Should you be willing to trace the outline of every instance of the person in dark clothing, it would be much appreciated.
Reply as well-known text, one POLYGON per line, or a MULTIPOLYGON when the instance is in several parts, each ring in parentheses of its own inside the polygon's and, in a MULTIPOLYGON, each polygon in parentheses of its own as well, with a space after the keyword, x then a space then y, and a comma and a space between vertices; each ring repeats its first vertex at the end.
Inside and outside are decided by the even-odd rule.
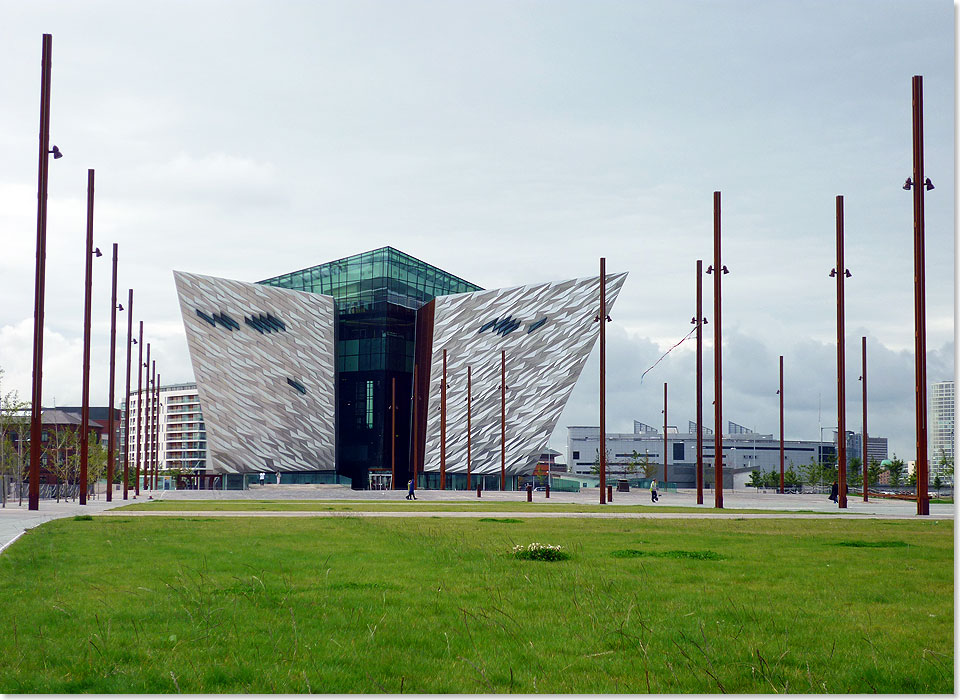
POLYGON ((833 482, 829 499, 835 503, 838 503, 838 498, 839 490, 837 482, 833 482))
POLYGON ((406 496, 406 500, 417 500, 414 491, 414 480, 410 479, 408 482, 408 492, 406 496))

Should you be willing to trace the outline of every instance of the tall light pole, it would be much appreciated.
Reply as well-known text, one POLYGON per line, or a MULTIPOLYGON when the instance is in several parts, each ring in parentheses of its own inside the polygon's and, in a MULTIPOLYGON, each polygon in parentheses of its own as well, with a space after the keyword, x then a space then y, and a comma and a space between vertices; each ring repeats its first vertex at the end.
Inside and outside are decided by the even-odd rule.
POLYGON ((868 503, 868 439, 867 416, 867 371, 866 336, 862 336, 862 372, 860 378, 862 385, 862 433, 861 431, 862 453, 863 491, 863 501, 868 503))
POLYGON ((93 240, 93 216, 95 171, 88 168, 85 273, 84 296, 84 333, 82 367, 81 423, 80 436, 80 505, 86 505, 87 497, 86 489, 89 447, 89 409, 91 321, 92 311, 92 280, 93 258, 102 256, 99 248, 94 249, 93 240))
POLYGON ((505 350, 501 350, 501 355, 501 448, 501 469, 500 490, 505 492, 505 443, 506 439, 505 422, 505 395, 506 391, 505 368, 505 350))
POLYGON ((55 159, 61 157, 59 149, 55 146, 49 151, 50 107, 50 87, 52 56, 52 35, 43 33, 42 46, 39 145, 37 237, 35 283, 35 297, 31 413, 31 427, 28 510, 39 510, 39 485, 42 439, 42 372, 45 272, 48 171, 48 154, 52 153, 55 159))
POLYGON ((446 430, 446 400, 447 378, 447 350, 443 349, 443 354, 442 377, 441 381, 440 432, 440 490, 445 490, 446 479, 445 472, 446 430))
POLYGON ((109 382, 108 419, 107 479, 107 488, 106 501, 112 501, 116 433, 114 410, 115 400, 115 366, 116 332, 116 317, 118 308, 117 299, 117 282, 118 244, 113 242, 112 257, 112 295, 111 326, 109 362, 110 370, 109 382))
POLYGON ((780 468, 780 494, 784 493, 785 489, 784 466, 784 369, 784 358, 781 354, 779 357, 779 388, 778 392, 779 396, 780 430, 779 458, 780 468))
POLYGON ((715 508, 723 508, 723 486, 722 393, 722 370, 721 275, 730 273, 727 267, 721 264, 721 192, 715 190, 713 199, 714 205, 714 258, 713 263, 706 272, 714 275, 714 355, 715 375, 714 379, 715 409, 714 461, 715 497, 715 508))
POLYGON ((697 441, 696 473, 697 493, 697 504, 703 504, 703 437, 702 402, 702 326, 706 321, 702 314, 702 260, 696 260, 696 315, 691 322, 696 325, 696 419, 697 441))
POLYGON ((663 410, 664 418, 664 440, 663 463, 663 477, 664 487, 665 489, 668 479, 668 473, 667 469, 668 461, 668 448, 667 425, 668 420, 667 417, 667 384, 665 381, 664 386, 664 406, 663 410))
POLYGON ((471 368, 468 364, 467 371, 467 459, 467 490, 471 489, 471 425, 472 393, 471 380, 472 382, 471 368))
POLYGON ((128 326, 126 350, 126 373, 125 394, 124 431, 123 478, 123 500, 128 500, 129 462, 130 440, 130 424, 129 420, 130 406, 131 360, 132 346, 136 341, 132 336, 133 289, 129 289, 127 313, 128 317, 128 326))
POLYGON ((413 369, 412 380, 412 396, 411 400, 412 406, 412 454, 413 460, 411 469, 414 485, 416 485, 417 468, 418 458, 418 402, 417 366, 415 362, 413 369))
POLYGON ((156 490, 158 486, 160 455, 160 442, 159 433, 160 423, 159 419, 161 378, 158 372, 155 375, 154 402, 155 402, 154 419, 153 444, 152 448, 154 456, 153 471, 153 489, 156 490))
POLYGON ((396 489, 396 484, 395 474, 396 470, 396 377, 391 377, 391 489, 396 489))
POLYGON ((845 418, 845 377, 844 318, 844 280, 852 275, 844 266, 844 224, 843 195, 836 195, 836 266, 829 275, 836 278, 837 288, 837 353, 838 413, 837 459, 839 479, 838 492, 839 508, 847 508, 846 487, 846 441, 845 418))
POLYGON ((142 389, 143 379, 143 321, 139 321, 138 360, 138 378, 136 431, 137 439, 135 445, 136 452, 135 465, 135 474, 134 485, 135 493, 134 498, 140 495, 140 478, 142 467, 141 445, 143 440, 143 428, 144 424, 143 415, 143 393, 142 389))
POLYGON ((925 191, 934 189, 933 183, 924 175, 922 76, 912 76, 912 115, 913 175, 904 184, 905 190, 913 189, 914 233, 915 343, 916 460, 917 478, 917 515, 929 515, 929 508, 927 432, 926 345, 925 286, 925 235, 924 202, 925 191))
POLYGON ((599 377, 600 439, 599 447, 600 489, 600 504, 606 504, 606 458, 605 435, 605 326, 607 319, 605 286, 605 257, 600 257, 600 306, 599 313, 595 320, 600 324, 599 335, 599 377))
POLYGON ((151 343, 148 342, 146 346, 146 362, 144 365, 145 374, 146 394, 144 401, 143 428, 143 446, 144 452, 142 473, 144 490, 149 490, 149 476, 150 454, 151 412, 152 401, 151 388, 152 377, 150 371, 151 357, 151 343))

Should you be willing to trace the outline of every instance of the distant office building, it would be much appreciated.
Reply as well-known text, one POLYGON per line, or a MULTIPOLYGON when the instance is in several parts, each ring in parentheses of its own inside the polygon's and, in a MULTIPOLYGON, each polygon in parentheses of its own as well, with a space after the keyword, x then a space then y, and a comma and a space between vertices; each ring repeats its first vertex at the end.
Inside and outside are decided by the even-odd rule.
MULTIPOLYGON (((130 472, 134 474, 139 460, 142 475, 145 464, 159 465, 161 474, 174 471, 187 475, 201 474, 206 470, 208 462, 206 432, 196 383, 183 383, 160 387, 158 421, 159 453, 152 462, 146 453, 144 425, 147 418, 153 423, 154 406, 147 407, 148 394, 145 388, 139 402, 137 392, 132 392, 128 398, 130 409, 130 439, 123 433, 124 421, 120 420, 121 446, 118 451, 117 466, 122 469, 124 452, 128 456, 130 472)), ((126 411, 127 405, 125 401, 121 410, 126 411)))
MULTIPOLYGON (((779 436, 759 433, 731 422, 728 426, 732 433, 723 435, 724 486, 741 485, 751 470, 779 471, 780 451, 779 436)), ((659 466, 655 476, 662 480, 664 441, 662 430, 634 420, 635 433, 607 433, 606 439, 608 471, 613 474, 623 473, 636 454, 659 466)), ((667 481, 676 483, 681 488, 692 488, 696 486, 696 457, 697 445, 696 424, 689 421, 687 432, 680 433, 675 426, 667 426, 667 481)), ((579 474, 590 474, 599 456, 600 429, 595 426, 567 426, 567 457, 568 471, 579 474)), ((798 474, 801 467, 813 460, 822 461, 831 459, 835 454, 835 447, 830 443, 799 440, 784 440, 784 464, 786 470, 792 466, 798 474)), ((703 441, 704 483, 712 485, 714 474, 714 436, 704 427, 703 441)))
POLYGON ((952 465, 955 454, 955 385, 953 380, 932 383, 930 394, 929 430, 930 440, 930 479, 938 476, 952 483, 953 477, 945 473, 946 467, 940 463, 948 459, 952 465))
MULTIPOLYGON (((878 463, 888 458, 888 438, 882 437, 876 437, 868 435, 867 444, 867 458, 868 464, 875 459, 878 463)), ((858 433, 851 431, 847 431, 846 450, 848 463, 853 458, 862 459, 862 433, 858 433)), ((835 447, 837 443, 837 432, 834 430, 833 435, 834 441, 833 443, 835 447)))

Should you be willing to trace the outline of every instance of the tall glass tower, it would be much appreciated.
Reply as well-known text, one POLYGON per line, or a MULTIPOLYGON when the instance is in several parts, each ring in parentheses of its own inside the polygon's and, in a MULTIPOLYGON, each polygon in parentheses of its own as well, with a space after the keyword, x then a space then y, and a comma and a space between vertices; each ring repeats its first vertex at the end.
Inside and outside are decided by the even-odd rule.
POLYGON ((411 402, 414 359, 416 311, 424 304, 439 296, 478 291, 482 288, 390 247, 385 247, 264 280, 260 284, 327 295, 334 298, 336 306, 336 340, 337 470, 352 479, 355 488, 363 488, 370 482, 370 471, 389 474, 394 458, 397 484, 393 488, 403 487, 410 473, 411 402), (392 443, 390 426, 393 419, 396 427, 392 443), (395 387, 396 406, 390 406, 395 387))

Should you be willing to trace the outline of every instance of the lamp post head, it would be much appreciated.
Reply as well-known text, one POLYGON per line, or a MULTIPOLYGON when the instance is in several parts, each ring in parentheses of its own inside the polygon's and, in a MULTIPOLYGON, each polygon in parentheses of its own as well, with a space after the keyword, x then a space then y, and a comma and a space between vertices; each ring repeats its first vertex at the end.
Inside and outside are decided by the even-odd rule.
POLYGON ((102 254, 99 248, 97 246, 93 252, 94 256, 97 257, 102 257, 102 254))
POLYGON ((935 188, 930 178, 925 178, 924 185, 925 189, 929 191, 935 189, 935 188))
POLYGON ((118 310, 122 312, 124 310, 121 302, 117 306, 118 310))
POLYGON ((829 274, 829 277, 836 277, 837 273, 836 269, 834 268, 832 268, 829 274))
POLYGON ((905 181, 903 188, 905 190, 910 190, 913 185, 913 183, 912 178, 908 177, 905 181))
POLYGON ((49 153, 53 154, 54 159, 58 159, 64 157, 57 145, 53 145, 53 146, 49 153))

